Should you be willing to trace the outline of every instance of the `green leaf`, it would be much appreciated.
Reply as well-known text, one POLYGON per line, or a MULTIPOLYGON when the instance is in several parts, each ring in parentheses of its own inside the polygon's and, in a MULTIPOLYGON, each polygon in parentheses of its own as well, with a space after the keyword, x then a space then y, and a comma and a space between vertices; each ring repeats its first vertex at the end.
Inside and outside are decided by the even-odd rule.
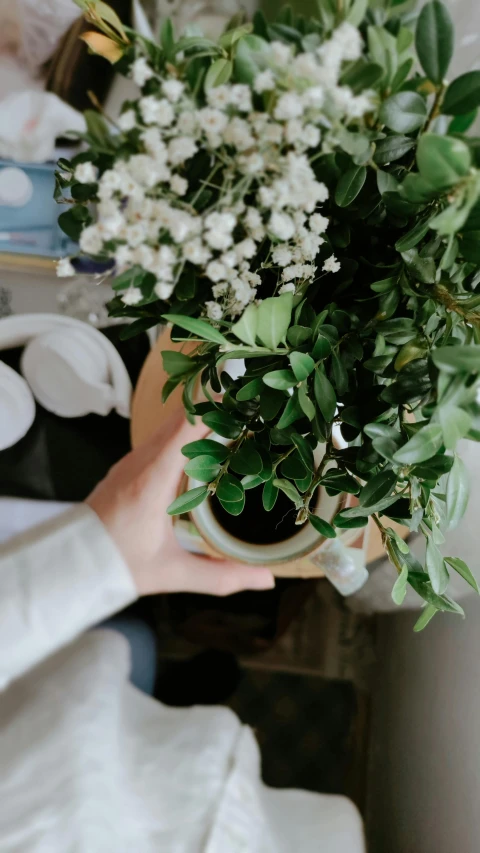
POLYGON ((229 447, 211 439, 201 439, 190 443, 183 446, 181 451, 184 456, 191 459, 201 455, 207 455, 221 463, 226 460, 230 452, 229 447))
POLYGON ((407 136, 401 135, 392 135, 378 141, 373 160, 379 165, 385 165, 401 158, 415 146, 415 141, 407 136))
POLYGON ((431 133, 422 134, 418 144, 416 157, 417 164, 421 177, 436 189, 442 189, 453 185, 468 174, 471 164, 471 157, 469 148, 463 141, 454 137, 442 136, 431 133))
POLYGON ((335 350, 332 355, 332 375, 335 386, 339 396, 343 396, 348 389, 349 380, 347 371, 338 351, 339 350, 335 350))
POLYGON ((266 40, 257 35, 251 34, 243 37, 236 43, 235 60, 235 79, 243 83, 251 84, 260 71, 266 67, 269 59, 269 45, 266 40))
POLYGON ((310 421, 314 420, 315 414, 315 407, 308 394, 308 390, 306 384, 302 383, 298 389, 298 400, 301 408, 303 412, 310 421))
POLYGON ((322 364, 315 369, 314 388, 315 399, 319 409, 324 418, 327 423, 332 421, 335 415, 336 407, 336 395, 333 387, 326 375, 322 364))
POLYGON ((245 491, 257 487, 265 482, 260 476, 256 475, 247 475, 242 478, 241 483, 245 491))
POLYGON ((336 538, 336 532, 333 526, 323 519, 311 513, 310 512, 308 518, 310 523, 318 533, 322 536, 326 538, 336 538))
POLYGON ((263 382, 270 387, 279 390, 287 390, 293 387, 297 384, 297 380, 294 374, 291 370, 284 369, 282 370, 277 370, 269 372, 263 376, 263 382))
POLYGON ((395 247, 398 252, 402 253, 415 247, 423 238, 429 230, 430 226, 430 221, 428 218, 418 222, 402 237, 396 242, 395 247))
POLYGON ((457 406, 451 405, 444 405, 439 407, 438 412, 438 418, 442 429, 443 437, 443 443, 447 450, 454 450, 459 440, 467 435, 472 425, 472 418, 470 414, 457 406))
POLYGON ((346 19, 352 26, 357 27, 361 24, 365 16, 368 6, 368 0, 354 0, 354 1, 346 17, 346 19))
POLYGON ((277 479, 277 478, 273 480, 273 485, 278 489, 284 492, 287 496, 295 505, 298 509, 302 505, 303 501, 301 495, 293 484, 289 481, 285 479, 277 479))
POLYGON ((337 185, 335 193, 335 203, 340 207, 347 207, 353 202, 360 192, 365 182, 367 172, 365 166, 359 166, 348 170, 340 179, 337 185))
POLYGON ((294 325, 289 328, 287 335, 287 340, 290 345, 294 347, 300 346, 308 340, 312 335, 312 330, 307 327, 299 325, 294 325))
POLYGON ((445 595, 437 595, 432 588, 431 583, 427 580, 428 576, 425 572, 415 571, 409 571, 409 575, 408 582, 413 588, 424 600, 433 605, 439 610, 458 614, 464 616, 464 611, 460 606, 445 595))
POLYGON ((280 342, 285 342, 287 332, 289 327, 293 303, 293 297, 291 293, 280 296, 267 298, 262 301, 258 307, 258 323, 257 332, 258 336, 264 345, 270 349, 275 350, 280 342))
POLYGON ((465 562, 459 558, 455 557, 446 557, 445 562, 449 564, 456 572, 460 574, 469 585, 478 593, 480 593, 480 588, 473 574, 465 562))
POLYGON ((447 72, 453 52, 454 44, 454 29, 452 20, 449 12, 445 5, 439 0, 430 0, 422 9, 418 18, 415 37, 416 50, 423 69, 430 80, 437 85, 441 84, 447 72))
POLYGON ((446 92, 442 105, 442 113, 456 116, 468 113, 480 106, 480 71, 475 70, 462 75, 453 81, 449 86, 446 92))
POLYGON ((427 351, 428 346, 426 341, 419 339, 414 339, 414 340, 406 342, 398 353, 394 363, 394 367, 396 371, 401 371, 406 365, 419 358, 423 358, 427 351))
POLYGON ((175 42, 175 37, 174 30, 172 22, 170 18, 165 18, 162 22, 160 30, 160 43, 168 58, 174 46, 175 42))
POLYGON ((477 108, 465 114, 457 116, 452 119, 448 127, 448 134, 451 135, 465 133, 474 123, 478 114, 477 108))
POLYGON ((220 465, 214 457, 207 455, 199 455, 191 459, 185 466, 185 473, 191 478, 205 482, 210 482, 214 480, 220 471, 220 465))
POLYGON ((228 341, 220 332, 205 321, 181 315, 173 314, 168 314, 161 316, 165 321, 173 324, 191 333, 196 337, 223 345, 228 345, 228 341))
POLYGON ((449 574, 446 568, 444 560, 439 550, 431 538, 427 540, 426 553, 426 567, 434 592, 439 595, 443 594, 448 586, 449 578, 449 574))
POLYGON ((252 474, 257 475, 262 471, 263 465, 262 459, 259 453, 255 447, 253 441, 249 440, 242 444, 240 448, 230 457, 230 468, 236 473, 244 475, 252 474))
POLYGON ((313 450, 307 440, 301 435, 297 433, 293 433, 291 437, 293 442, 297 448, 299 454, 307 470, 313 472, 315 466, 313 450))
POLYGON ((278 495, 278 488, 274 484, 274 479, 273 477, 266 482, 263 491, 262 500, 264 509, 268 512, 272 510, 275 505, 278 495))
POLYGON ((277 424, 277 428, 281 430, 285 429, 293 423, 303 417, 303 410, 299 403, 298 394, 295 392, 288 400, 282 415, 277 424))
POLYGON ((334 525, 342 529, 346 529, 361 528, 367 525, 369 520, 367 516, 360 516, 353 518, 349 517, 345 518, 342 512, 337 514, 333 520, 334 525))
POLYGON ((295 352, 290 353, 289 358, 293 371, 298 382, 304 381, 311 373, 314 370, 315 364, 314 360, 307 354, 295 351, 295 352))
POLYGON ((384 101, 380 109, 379 116, 380 121, 396 132, 405 134, 410 133, 423 125, 426 119, 427 113, 425 100, 418 93, 405 91, 391 96, 384 101))
POLYGON ((236 392, 236 400, 242 402, 251 400, 260 395, 264 387, 263 384, 262 379, 255 379, 249 382, 236 392))
POLYGON ((227 473, 222 476, 217 487, 216 495, 223 505, 225 503, 238 503, 244 500, 244 489, 240 481, 235 477, 227 473))
POLYGON ((168 506, 167 511, 168 515, 174 515, 183 513, 187 513, 203 502, 208 495, 208 488, 205 486, 201 486, 185 492, 181 495, 168 506))
POLYGON ((298 453, 296 452, 286 458, 281 465, 281 472, 283 477, 292 480, 302 480, 307 476, 307 471, 298 453))
POLYGON ((217 58, 211 65, 206 74, 204 82, 204 90, 207 91, 210 89, 226 83, 230 80, 233 70, 233 64, 231 60, 224 58, 217 58))
POLYGON ((359 501, 360 505, 367 507, 375 504, 383 498, 391 494, 393 488, 397 480, 397 475, 392 470, 382 471, 372 477, 362 489, 359 496, 359 501))
POLYGON ((470 486, 468 474, 465 465, 459 456, 455 456, 455 460, 448 476, 446 491, 446 518, 448 530, 456 527, 463 516, 468 505, 470 486))
POLYGON ((432 351, 432 360, 438 368, 448 373, 455 374, 459 372, 476 373, 480 372, 480 346, 476 345, 456 345, 449 347, 441 347, 432 351))
POLYGON ((206 413, 202 418, 203 423, 217 434, 223 437, 234 439, 240 435, 242 428, 240 424, 236 421, 226 412, 218 410, 214 410, 206 413))
POLYGON ((325 473, 320 482, 327 490, 330 493, 336 492, 337 493, 346 492, 350 494, 358 494, 360 490, 360 485, 356 479, 344 471, 337 469, 330 469, 325 473))
POLYGON ((164 370, 170 375, 182 375, 191 371, 195 366, 194 361, 188 356, 180 352, 172 351, 161 351, 164 370))
POLYGON ((424 608, 413 628, 414 632, 420 632, 426 627, 433 617, 439 610, 432 604, 427 604, 424 608))
POLYGON ((331 351, 331 343, 329 339, 321 333, 321 329, 312 351, 312 355, 315 360, 321 360, 326 358, 330 355, 331 351))
POLYGON ((256 305, 250 304, 252 305, 248 305, 239 321, 234 324, 231 328, 231 332, 238 338, 246 344, 255 347, 256 345, 256 337, 258 321, 258 310, 256 305))
POLYGON ((403 465, 409 465, 425 461, 435 455, 440 448, 443 440, 442 431, 440 425, 436 424, 430 424, 419 429, 408 442, 395 453, 393 457, 396 463, 403 465))
POLYGON ((409 271, 415 279, 423 283, 434 284, 436 269, 434 259, 430 257, 421 257, 415 248, 402 252, 402 257, 409 271))
MULTIPOLYGON (((383 76, 384 72, 382 66, 376 63, 370 62, 366 62, 362 57, 360 59, 350 64, 342 74, 341 79, 341 84, 350 86, 353 92, 357 94, 366 89, 373 87, 383 76)), ((348 153, 352 154, 354 152, 350 151, 348 153)))
POLYGON ((471 230, 467 233, 462 235, 461 244, 461 251, 464 259, 476 265, 480 264, 480 230, 471 230))
POLYGON ((285 394, 281 391, 264 386, 260 398, 260 414, 263 420, 269 421, 274 419, 277 415, 285 402, 285 394))
POLYGON ((405 598, 408 579, 408 568, 406 564, 403 564, 401 571, 393 587, 391 595, 393 602, 398 605, 402 605, 405 598))

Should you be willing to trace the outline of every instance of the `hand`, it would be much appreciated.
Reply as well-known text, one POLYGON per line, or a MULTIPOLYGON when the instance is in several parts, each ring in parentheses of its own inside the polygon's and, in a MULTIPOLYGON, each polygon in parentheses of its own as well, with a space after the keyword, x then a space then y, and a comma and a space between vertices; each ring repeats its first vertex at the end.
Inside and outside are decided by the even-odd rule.
POLYGON ((182 413, 182 424, 178 419, 163 426, 162 431, 149 442, 129 454, 112 468, 107 476, 97 487, 86 502, 96 513, 107 529, 129 567, 140 595, 183 591, 223 595, 228 595, 245 589, 262 590, 274 587, 274 579, 269 569, 240 564, 225 560, 200 557, 186 552, 178 543, 174 533, 172 519, 166 512, 168 505, 174 500, 185 461, 180 449, 184 444, 202 437, 206 433, 203 424, 192 427, 186 422, 182 413))

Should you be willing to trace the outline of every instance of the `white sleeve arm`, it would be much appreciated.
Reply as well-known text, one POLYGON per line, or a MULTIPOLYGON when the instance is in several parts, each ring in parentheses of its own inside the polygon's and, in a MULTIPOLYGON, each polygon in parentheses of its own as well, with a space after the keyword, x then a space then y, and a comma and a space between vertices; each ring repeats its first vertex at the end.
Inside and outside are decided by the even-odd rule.
POLYGON ((56 518, 14 538, 0 547, 0 689, 64 645, 68 644, 79 634, 126 606, 137 598, 137 591, 129 569, 97 515, 86 505, 82 504, 56 518))

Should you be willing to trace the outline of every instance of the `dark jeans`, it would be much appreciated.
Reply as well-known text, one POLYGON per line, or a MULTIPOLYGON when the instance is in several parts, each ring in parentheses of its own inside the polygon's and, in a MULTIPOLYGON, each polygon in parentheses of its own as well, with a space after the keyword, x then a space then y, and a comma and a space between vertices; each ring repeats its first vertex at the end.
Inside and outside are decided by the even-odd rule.
POLYGON ((103 623, 98 627, 114 630, 122 634, 129 643, 131 651, 131 667, 130 680, 133 685, 146 694, 153 695, 155 684, 157 660, 156 637, 153 628, 145 621, 137 616, 120 614, 103 623))

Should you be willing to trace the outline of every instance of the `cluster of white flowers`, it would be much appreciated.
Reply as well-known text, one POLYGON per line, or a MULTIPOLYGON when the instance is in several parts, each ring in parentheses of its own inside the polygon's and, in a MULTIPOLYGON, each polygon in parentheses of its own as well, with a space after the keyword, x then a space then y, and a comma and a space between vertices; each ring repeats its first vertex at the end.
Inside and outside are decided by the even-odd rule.
MULTIPOLYGON (((98 215, 96 223, 83 228, 79 247, 89 255, 113 257, 119 273, 137 264, 155 277, 154 291, 160 299, 169 299, 187 262, 212 283, 212 299, 205 303, 205 312, 211 320, 237 316, 257 297, 261 268, 277 269, 277 293, 294 292, 303 283, 315 279, 315 263, 329 220, 318 210, 328 197, 327 187, 316 178, 310 160, 335 123, 356 121, 373 108, 370 93, 355 95, 349 87, 338 85, 342 62, 359 58, 362 48, 359 30, 344 22, 322 46, 296 55, 288 45, 275 41, 269 46, 268 67, 257 75, 252 84, 222 84, 206 91, 206 105, 199 106, 178 77, 160 78, 143 55, 138 56, 130 70, 135 84, 149 87, 132 107, 132 102, 120 117, 119 127, 126 135, 135 129, 136 153, 117 161, 99 177, 93 162, 81 162, 73 175, 80 183, 98 183, 98 215), (205 188, 218 188, 217 197, 207 209, 198 213, 194 206, 203 188, 189 185, 189 163, 199 150, 210 154, 211 174, 203 175, 205 188), (254 96, 267 92, 265 112, 254 109, 254 96), (262 262, 256 260, 262 246, 262 262), (271 246, 266 259, 264 246, 271 246)), ((126 305, 134 305, 152 296, 133 286, 121 296, 126 305)), ((324 272, 337 272, 340 264, 333 255, 323 265, 324 272)), ((67 258, 59 266, 59 275, 70 274, 67 258)))

